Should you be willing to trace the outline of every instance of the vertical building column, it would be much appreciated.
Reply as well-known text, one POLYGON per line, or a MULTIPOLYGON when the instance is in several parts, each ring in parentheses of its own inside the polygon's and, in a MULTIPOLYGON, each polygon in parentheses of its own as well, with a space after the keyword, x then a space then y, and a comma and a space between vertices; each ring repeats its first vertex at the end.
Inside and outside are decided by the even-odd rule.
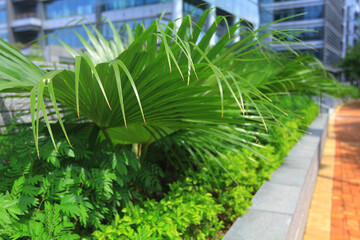
POLYGON ((238 35, 234 40, 234 42, 239 42, 241 39, 241 35, 240 37, 239 33, 240 35, 241 29, 239 25, 240 25, 239 21, 242 19, 238 16, 234 16, 234 24, 238 24, 237 25, 239 28, 235 31, 235 35, 238 35))
MULTIPOLYGON (((206 26, 207 24, 207 29, 209 29, 215 21, 216 15, 216 9, 214 4, 210 3, 206 6, 213 12, 210 12, 208 16, 206 26)), ((212 46, 216 44, 216 31, 210 40, 209 45, 212 46)))
MULTIPOLYGON (((36 12, 39 16, 42 22, 42 25, 37 37, 37 38, 41 38, 41 37, 45 36, 45 32, 43 28, 43 24, 46 18, 46 16, 44 2, 38 0, 36 4, 36 12)), ((44 39, 39 42, 39 43, 44 49, 46 45, 46 39, 44 39)))
POLYGON ((181 24, 183 15, 183 0, 172 0, 172 4, 171 15, 172 20, 176 21, 175 23, 177 28, 179 28, 181 24))
POLYGON ((15 18, 14 13, 13 4, 11 0, 6 0, 7 15, 8 29, 8 36, 10 45, 15 43, 15 38, 14 33, 11 26, 14 19, 15 18))
POLYGON ((104 11, 104 1, 102 0, 99 1, 96 1, 95 4, 95 15, 96 27, 101 33, 102 23, 103 22, 99 20, 102 18, 102 14, 104 11))
POLYGON ((350 9, 347 4, 349 0, 346 0, 345 2, 345 6, 343 8, 344 17, 343 22, 343 36, 342 42, 343 40, 342 57, 344 57, 345 56, 347 47, 348 47, 348 37, 349 31, 348 33, 349 27, 349 19, 350 13, 348 12, 350 9))

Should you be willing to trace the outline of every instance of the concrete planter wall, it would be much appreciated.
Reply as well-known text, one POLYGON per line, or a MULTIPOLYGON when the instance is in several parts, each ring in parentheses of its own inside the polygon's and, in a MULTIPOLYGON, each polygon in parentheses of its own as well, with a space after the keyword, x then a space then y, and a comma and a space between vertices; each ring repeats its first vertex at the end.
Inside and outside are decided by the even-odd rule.
POLYGON ((273 173, 271 180, 265 183, 254 196, 252 205, 249 212, 236 220, 223 239, 226 240, 260 240, 264 239, 269 240, 302 240, 306 224, 308 212, 311 201, 325 141, 327 136, 328 118, 328 113, 321 113, 311 125, 307 131, 311 133, 302 137, 299 142, 289 153, 281 167, 273 173))
POLYGON ((3 94, 5 93, 1 94, 0 95, 0 129, 7 125, 9 125, 11 121, 15 115, 21 112, 25 114, 25 115, 20 118, 18 122, 25 123, 31 122, 29 98, 18 98, 17 99, 16 94, 10 93, 3 94))
MULTIPOLYGON (((5 129, 6 126, 9 125, 14 116, 19 113, 24 114, 16 120, 19 122, 22 123, 31 123, 30 108, 30 99, 27 93, 28 97, 16 97, 19 95, 12 93, 0 93, 0 132, 5 129)), ((41 67, 46 70, 51 70, 66 69, 71 70, 75 66, 67 64, 51 63, 37 62, 33 62, 41 67)), ((51 120, 56 120, 55 116, 50 115, 49 118, 51 120)), ((52 103, 45 103, 46 106, 52 106, 52 103)), ((50 47, 55 47, 54 45, 50 47)), ((42 113, 39 114, 42 116, 42 113)))

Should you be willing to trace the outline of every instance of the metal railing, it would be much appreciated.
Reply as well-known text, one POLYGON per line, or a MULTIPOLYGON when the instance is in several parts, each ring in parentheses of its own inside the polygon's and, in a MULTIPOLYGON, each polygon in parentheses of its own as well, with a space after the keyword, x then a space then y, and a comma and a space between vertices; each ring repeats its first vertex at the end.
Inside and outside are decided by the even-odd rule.
POLYGON ((15 14, 15 18, 16 20, 20 19, 33 18, 38 18, 40 17, 38 13, 34 12, 25 12, 27 13, 23 13, 15 14))

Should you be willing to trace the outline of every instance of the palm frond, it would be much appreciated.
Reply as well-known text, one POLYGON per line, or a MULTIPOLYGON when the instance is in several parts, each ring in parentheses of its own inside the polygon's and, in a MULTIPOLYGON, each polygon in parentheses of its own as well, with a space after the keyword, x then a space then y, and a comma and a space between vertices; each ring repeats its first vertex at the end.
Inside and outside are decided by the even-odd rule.
MULTIPOLYGON (((239 145, 252 145, 251 141, 242 142, 240 137, 229 138, 230 131, 224 130, 224 126, 233 126, 241 132, 249 131, 241 126, 249 125, 255 128, 262 126, 266 129, 269 124, 277 124, 276 115, 268 111, 272 95, 302 90, 312 92, 334 90, 335 82, 326 75, 319 64, 314 64, 314 59, 307 57, 284 57, 266 50, 261 42, 270 35, 259 29, 251 33, 246 31, 241 41, 230 44, 238 35, 237 30, 241 29, 241 22, 234 24, 215 46, 209 48, 209 42, 219 25, 225 18, 219 17, 201 39, 200 33, 210 11, 206 11, 198 23, 193 25, 190 17, 186 16, 178 30, 172 21, 165 25, 156 20, 146 29, 140 24, 135 28, 135 35, 127 25, 127 39, 125 43, 110 21, 109 24, 113 34, 113 40, 107 41, 97 29, 93 28, 93 33, 88 27, 83 26, 91 43, 76 33, 84 45, 86 52, 80 54, 63 44, 75 56, 75 71, 64 70, 47 73, 3 41, 0 42, 0 56, 2 63, 0 91, 14 91, 31 92, 31 112, 34 135, 36 143, 39 121, 39 112, 42 111, 45 122, 52 137, 51 128, 44 103, 46 98, 50 98, 53 104, 51 111, 55 112, 66 136, 66 130, 59 113, 57 103, 90 120, 102 130, 102 134, 115 144, 138 143, 148 144, 161 137, 154 129, 159 129, 166 135, 181 131, 198 132, 202 131, 202 136, 207 135, 222 139, 212 143, 225 145, 231 140, 239 145)), ((205 147, 207 155, 215 150, 205 147)), ((254 135, 252 131, 246 135, 254 135)))

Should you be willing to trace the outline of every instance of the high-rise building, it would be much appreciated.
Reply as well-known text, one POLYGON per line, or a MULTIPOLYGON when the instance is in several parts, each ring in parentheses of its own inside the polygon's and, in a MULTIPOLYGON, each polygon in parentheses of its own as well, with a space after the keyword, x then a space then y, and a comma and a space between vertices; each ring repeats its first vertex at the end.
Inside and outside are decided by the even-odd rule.
MULTIPOLYGON (((261 26, 284 18, 288 18, 272 25, 272 29, 305 29, 308 31, 302 31, 296 30, 295 36, 285 36, 285 39, 291 42, 296 38, 303 41, 303 44, 292 44, 291 47, 299 51, 313 52, 323 63, 325 68, 336 74, 340 72, 337 66, 343 56, 343 52, 346 46, 343 40, 348 32, 344 31, 344 12, 345 0, 260 0, 261 26)), ((273 44, 272 47, 277 50, 285 50, 288 45, 277 44, 273 44)))
MULTIPOLYGON (((78 26, 80 19, 82 24, 97 24, 98 20, 104 17, 110 19, 117 28, 126 23, 133 27, 139 22, 143 22, 146 27, 150 25, 152 21, 160 16, 165 11, 163 21, 175 20, 180 18, 186 14, 191 13, 195 19, 200 16, 205 9, 210 8, 217 15, 226 16, 230 24, 232 24, 241 18, 244 19, 243 23, 250 27, 255 28, 259 26, 259 12, 257 0, 212 0, 208 1, 196 0, 0 0, 0 37, 12 43, 20 42, 25 44, 46 35, 51 35, 56 37, 48 37, 41 43, 45 49, 45 56, 48 61, 66 61, 67 56, 62 49, 56 45, 60 45, 58 38, 73 48, 79 48, 83 46, 78 38, 72 31, 75 30, 81 35, 86 36, 84 29, 78 26)), ((106 24, 101 26, 101 30, 105 37, 110 37, 111 32, 109 27, 106 24)), ((218 37, 226 31, 226 25, 220 26, 212 42, 214 43, 218 37)), ((214 19, 211 14, 208 23, 209 25, 214 19)))
POLYGON ((344 36, 343 40, 344 44, 343 51, 343 56, 345 56, 347 48, 350 46, 354 45, 359 42, 360 38, 360 8, 359 1, 357 0, 345 0, 344 15, 344 36))

